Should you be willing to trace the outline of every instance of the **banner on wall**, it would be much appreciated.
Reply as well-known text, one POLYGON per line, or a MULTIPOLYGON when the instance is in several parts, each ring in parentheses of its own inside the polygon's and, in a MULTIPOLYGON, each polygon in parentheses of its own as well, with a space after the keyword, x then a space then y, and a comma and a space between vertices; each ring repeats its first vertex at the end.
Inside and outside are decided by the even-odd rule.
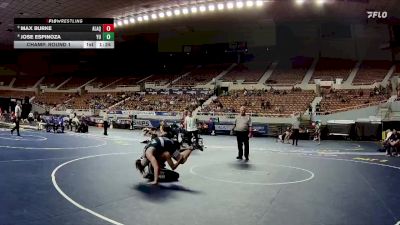
POLYGON ((234 126, 233 124, 229 125, 225 124, 226 125, 218 124, 220 125, 215 125, 215 130, 218 131, 230 131, 232 130, 234 126))
POLYGON ((151 128, 154 127, 151 121, 149 120, 139 120, 135 119, 137 120, 133 120, 133 125, 134 127, 138 127, 142 128, 147 127, 151 128))
POLYGON ((112 110, 107 113, 112 116, 115 115, 126 115, 124 116, 133 115, 156 115, 156 112, 150 111, 139 111, 127 110, 121 111, 123 110, 112 110))
MULTIPOLYGON (((215 127, 215 131, 218 133, 222 134, 226 134, 230 132, 233 129, 234 125, 232 124, 216 124, 215 127)), ((262 124, 256 125, 253 124, 253 133, 256 135, 267 135, 268 129, 267 125, 262 124)))
POLYGON ((261 135, 266 135, 267 133, 267 126, 253 126, 253 131, 256 132, 261 135))
POLYGON ((108 115, 109 114, 111 116, 120 115, 124 115, 125 117, 129 115, 146 116, 176 116, 179 114, 176 112, 163 112, 145 111, 141 111, 125 110, 123 111, 119 110, 115 110, 113 111, 109 111, 108 115))
POLYGON ((175 116, 178 114, 175 112, 155 112, 155 115, 160 116, 175 116))
MULTIPOLYGON (((160 122, 159 120, 147 119, 149 120, 143 119, 135 119, 131 122, 133 122, 133 127, 141 129, 142 128, 156 128, 160 126, 160 122)), ((233 129, 234 125, 233 123, 228 123, 224 124, 215 124, 214 126, 216 133, 223 134, 229 134, 232 129, 233 129)), ((268 128, 267 124, 253 124, 254 135, 259 136, 267 135, 268 133, 268 128)), ((118 119, 117 121, 116 119, 116 124, 126 124, 126 123, 131 120, 118 119)), ((169 125, 176 124, 176 121, 170 120, 166 120, 167 124, 169 125)))
POLYGON ((122 114, 124 113, 120 110, 111 110, 107 113, 110 114, 122 114))

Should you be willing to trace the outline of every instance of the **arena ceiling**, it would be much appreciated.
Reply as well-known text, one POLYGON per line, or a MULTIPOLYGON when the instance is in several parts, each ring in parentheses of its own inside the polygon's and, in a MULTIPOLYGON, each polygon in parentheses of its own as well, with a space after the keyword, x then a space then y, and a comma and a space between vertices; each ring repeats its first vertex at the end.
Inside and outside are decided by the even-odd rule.
MULTIPOLYGON (((30 18, 33 17, 47 17, 62 18, 73 17, 77 18, 82 17, 102 17, 123 18, 131 15, 135 12, 141 12, 158 10, 164 7, 175 7, 181 5, 199 3, 203 1, 190 1, 152 0, 148 1, 138 0, 0 0, 0 45, 12 45, 13 35, 13 19, 20 17, 30 18)), ((400 0, 328 0, 324 7, 318 8, 313 4, 306 2, 315 0, 305 0, 306 3, 300 7, 296 6, 295 0, 270 0, 265 2, 264 7, 260 10, 251 13, 247 12, 250 16, 246 17, 252 19, 251 14, 260 20, 291 20, 312 19, 324 17, 335 18, 366 18, 366 11, 371 9, 388 11, 390 16, 400 17, 400 0)), ((227 19, 234 17, 238 19, 237 13, 227 13, 223 18, 227 19)), ((208 17, 203 15, 199 15, 199 17, 208 17)), ((212 18, 208 20, 212 22, 212 18)))

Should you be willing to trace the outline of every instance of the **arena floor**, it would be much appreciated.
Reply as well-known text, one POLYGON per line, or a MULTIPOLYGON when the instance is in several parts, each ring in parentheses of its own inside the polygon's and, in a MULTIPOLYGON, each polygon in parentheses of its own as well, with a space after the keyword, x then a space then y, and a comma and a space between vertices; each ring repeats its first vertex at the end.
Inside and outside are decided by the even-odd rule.
POLYGON ((250 143, 250 162, 236 161, 237 150, 235 138, 230 136, 203 137, 207 147, 204 152, 195 151, 187 163, 176 170, 181 174, 179 182, 163 183, 158 186, 149 186, 134 168, 134 160, 141 154, 143 145, 138 142, 144 139, 140 132, 124 130, 110 130, 108 137, 101 136, 101 129, 91 127, 90 134, 57 134, 34 131, 21 131, 22 137, 11 136, 8 130, 0 130, 0 224, 47 225, 121 224, 142 225, 168 224, 179 225, 267 225, 327 225, 357 225, 395 225, 400 219, 400 158, 389 158, 375 151, 379 147, 373 142, 323 141, 320 146, 311 141, 299 141, 299 147, 278 143, 273 138, 253 138, 250 143))

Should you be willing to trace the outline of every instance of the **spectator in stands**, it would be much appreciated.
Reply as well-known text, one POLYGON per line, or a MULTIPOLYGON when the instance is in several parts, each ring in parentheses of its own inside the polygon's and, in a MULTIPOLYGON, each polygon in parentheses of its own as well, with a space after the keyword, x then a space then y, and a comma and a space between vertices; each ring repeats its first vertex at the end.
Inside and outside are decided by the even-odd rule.
POLYGON ((292 132, 290 128, 291 127, 287 127, 285 133, 285 137, 283 139, 283 143, 290 144, 290 138, 292 134, 292 132))
POLYGON ((34 115, 31 111, 28 115, 28 122, 31 124, 34 120, 34 115))
POLYGON ((76 116, 76 113, 71 112, 71 114, 69 116, 69 123, 70 131, 72 131, 72 124, 73 120, 76 116))
POLYGON ((264 110, 266 109, 265 101, 263 99, 261 102, 261 109, 264 110))
POLYGON ((210 118, 208 123, 208 127, 209 133, 210 134, 214 136, 215 134, 215 127, 214 120, 211 118, 210 118))
POLYGON ((315 124, 314 140, 314 141, 318 141, 318 145, 319 143, 320 145, 321 137, 320 122, 318 121, 316 121, 315 124))
POLYGON ((83 115, 81 119, 81 120, 77 129, 76 132, 81 133, 88 133, 88 125, 87 120, 83 115))
POLYGON ((290 144, 289 140, 291 135, 290 127, 287 127, 287 128, 284 133, 278 136, 278 140, 282 142, 283 143, 290 144))
POLYGON ((181 120, 181 125, 184 126, 185 120, 188 114, 188 110, 185 109, 183 112, 181 120))
POLYGON ((54 116, 49 116, 45 118, 44 117, 45 125, 46 132, 51 132, 52 129, 54 129, 54 116))
POLYGON ((11 129, 11 134, 13 134, 14 130, 17 130, 17 135, 20 136, 19 127, 19 125, 21 118, 22 111, 21 106, 21 102, 19 101, 17 101, 17 105, 16 103, 14 114, 15 112, 15 127, 11 129))
POLYGON ((64 133, 64 123, 63 116, 58 116, 60 117, 54 117, 54 133, 58 132, 59 127, 60 128, 62 133, 64 133))
POLYGON ((10 116, 7 111, 8 110, 4 110, 3 114, 2 112, 2 117, 5 122, 8 122, 10 118, 10 116))
POLYGON ((319 112, 321 107, 320 103, 317 103, 316 106, 316 112, 319 112))
POLYGON ((80 124, 80 122, 77 116, 76 117, 76 113, 75 113, 72 119, 71 128, 70 128, 72 132, 72 126, 75 126, 75 132, 77 132, 77 130, 80 124))
POLYGON ((399 138, 400 138, 398 133, 395 128, 393 131, 390 137, 389 138, 389 146, 387 155, 390 156, 392 156, 393 149, 394 150, 396 151, 395 156, 399 155, 398 154, 398 149, 400 144, 399 141, 400 141, 399 138))
POLYGON ((238 156, 235 158, 242 160, 243 154, 243 144, 244 146, 244 155, 247 162, 249 159, 249 140, 252 136, 252 124, 250 116, 246 115, 246 109, 243 105, 240 109, 240 114, 236 117, 234 127, 233 126, 231 133, 235 132, 237 137, 238 151, 238 156))
POLYGON ((46 122, 39 114, 36 120, 38 121, 37 124, 37 129, 40 130, 44 130, 42 129, 46 126, 46 122))
POLYGON ((382 149, 378 149, 378 151, 385 152, 386 152, 386 155, 389 155, 389 151, 390 145, 389 139, 392 134, 392 131, 389 129, 387 129, 385 133, 386 136, 385 137, 383 141, 382 142, 382 147, 383 147, 382 149))

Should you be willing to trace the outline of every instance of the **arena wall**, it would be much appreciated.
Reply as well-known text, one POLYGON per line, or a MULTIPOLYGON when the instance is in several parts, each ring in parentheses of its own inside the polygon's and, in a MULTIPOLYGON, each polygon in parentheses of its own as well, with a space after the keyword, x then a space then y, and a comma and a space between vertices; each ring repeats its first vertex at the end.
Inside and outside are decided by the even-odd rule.
POLYGON ((379 108, 378 104, 377 106, 372 106, 364 108, 358 109, 342 112, 335 113, 327 115, 316 115, 313 120, 318 120, 322 122, 322 124, 327 124, 325 123, 329 120, 348 120, 367 119, 373 117, 377 115, 379 108))

